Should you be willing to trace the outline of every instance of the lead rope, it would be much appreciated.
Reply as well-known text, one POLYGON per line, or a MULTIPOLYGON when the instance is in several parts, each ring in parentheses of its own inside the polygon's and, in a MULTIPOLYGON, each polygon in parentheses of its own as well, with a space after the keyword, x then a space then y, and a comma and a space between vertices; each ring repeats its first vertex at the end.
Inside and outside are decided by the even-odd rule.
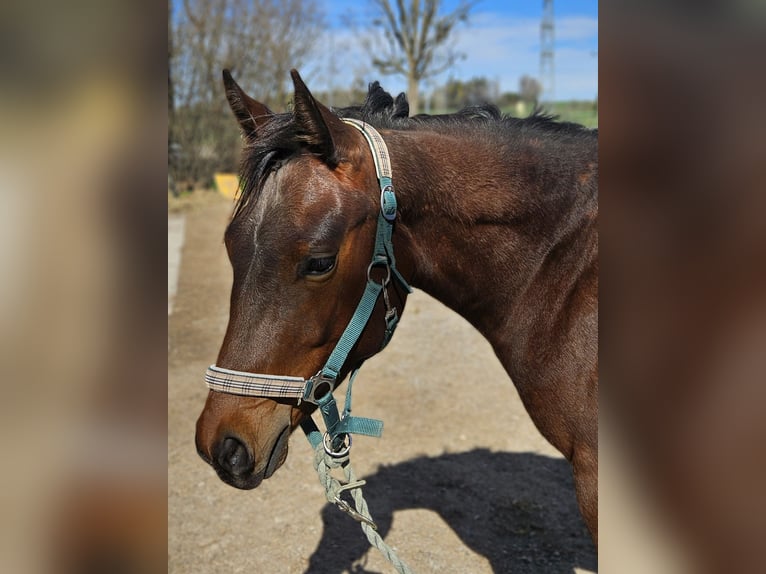
MULTIPOLYGON (((300 423, 314 452, 313 464, 328 501, 359 522, 362 529, 371 545, 379 550, 386 559, 392 564, 399 574, 413 574, 412 570, 400 559, 395 551, 383 539, 377 531, 377 527, 370 513, 362 492, 362 487, 366 482, 357 478, 350 463, 351 435, 345 435, 349 443, 335 444, 330 432, 322 434, 313 419, 309 416, 300 423), (332 470, 342 468, 345 476, 345 485, 332 475, 332 470), (354 508, 341 497, 344 491, 350 492, 354 503, 354 508)), ((352 389, 359 368, 353 370, 349 378, 345 403, 341 421, 350 418, 352 403, 352 389)), ((337 405, 332 400, 333 410, 337 413, 337 405)), ((326 424, 328 420, 323 411, 326 424)), ((330 421, 335 417, 329 417, 330 421)))
POLYGON ((315 447, 314 458, 314 467, 318 474, 319 480, 326 492, 327 501, 336 505, 342 510, 358 521, 370 544, 379 550, 385 558, 389 561, 399 574, 413 574, 412 570, 400 559, 394 549, 387 544, 377 531, 377 527, 372 518, 362 492, 362 487, 366 481, 358 480, 350 463, 350 457, 348 452, 342 456, 332 456, 327 453, 322 442, 315 447), (332 469, 342 468, 346 479, 346 484, 342 485, 332 474, 332 469), (354 502, 355 509, 340 497, 345 490, 350 492, 354 502))

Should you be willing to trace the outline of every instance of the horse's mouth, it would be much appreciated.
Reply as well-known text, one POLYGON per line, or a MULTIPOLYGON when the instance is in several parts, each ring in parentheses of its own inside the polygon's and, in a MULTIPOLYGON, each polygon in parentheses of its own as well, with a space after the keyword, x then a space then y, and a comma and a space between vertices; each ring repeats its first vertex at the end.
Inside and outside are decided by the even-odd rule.
POLYGON ((285 462, 288 451, 288 441, 290 433, 290 429, 287 425, 282 431, 276 441, 270 453, 264 475, 265 479, 270 478, 279 467, 285 462))

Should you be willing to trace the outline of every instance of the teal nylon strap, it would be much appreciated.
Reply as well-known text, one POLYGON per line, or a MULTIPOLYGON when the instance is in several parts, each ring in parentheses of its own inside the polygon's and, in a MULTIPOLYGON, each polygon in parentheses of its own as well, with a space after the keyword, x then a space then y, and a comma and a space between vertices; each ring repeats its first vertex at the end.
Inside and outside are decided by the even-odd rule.
MULTIPOLYGON (((355 369, 350 376, 342 418, 339 416, 337 403, 332 393, 328 393, 317 401, 321 413, 328 433, 332 440, 331 444, 335 450, 341 448, 342 444, 341 436, 348 434, 358 434, 376 437, 382 436, 383 422, 378 420, 361 417, 351 416, 352 387, 359 369, 355 369)), ((323 440, 323 436, 311 417, 308 417, 300 424, 312 447, 316 448, 323 440)))
POLYGON ((328 392, 325 396, 319 399, 317 404, 324 420, 327 430, 332 436, 336 436, 335 430, 340 422, 340 418, 336 402, 332 392, 328 392))
POLYGON ((322 374, 333 379, 337 378, 351 350, 358 340, 368 321, 373 311, 378 298, 383 288, 383 284, 368 281, 363 295, 349 323, 322 370, 322 374))
POLYGON ((300 424, 301 428, 306 436, 307 439, 313 449, 316 449, 323 440, 323 436, 316 424, 311 417, 306 417, 300 424))
MULTIPOLYGON (((408 294, 413 290, 397 269, 392 240, 393 223, 385 219, 382 213, 378 217, 378 221, 376 233, 376 241, 373 256, 373 264, 387 264, 393 275, 408 294)), ((394 206, 396 204, 394 199, 394 206)))
MULTIPOLYGON (((408 293, 413 292, 396 267, 392 239, 393 226, 397 205, 392 183, 390 161, 385 143, 378 132, 363 122, 352 119, 343 119, 346 123, 355 127, 364 135, 370 145, 381 189, 381 211, 378 217, 376 232, 376 237, 371 266, 386 265, 387 272, 392 272, 395 278, 408 293)), ((329 378, 337 378, 351 350, 358 340, 370 317, 380 294, 387 286, 387 282, 377 283, 368 277, 367 285, 355 312, 336 346, 322 370, 322 374, 329 378)), ((388 343, 398 320, 398 313, 395 320, 387 319, 385 343, 388 343)))
MULTIPOLYGON (((359 303, 349 323, 321 371, 321 376, 331 384, 332 390, 317 401, 334 448, 338 446, 338 436, 354 433, 380 437, 383 425, 381 421, 350 416, 351 398, 351 389, 357 370, 353 372, 349 383, 343 417, 339 415, 336 402, 332 395, 339 375, 352 349, 359 339, 370 318, 382 292, 386 300, 385 332, 381 349, 390 341, 399 319, 397 310, 389 305, 386 293, 392 275, 408 293, 413 291, 396 267, 392 240, 393 226, 397 210, 397 204, 393 186, 390 160, 385 142, 378 132, 366 123, 352 119, 343 119, 343 121, 359 130, 366 139, 371 150, 380 187, 380 210, 377 221, 376 236, 372 259, 368 271, 367 285, 359 303), (385 266, 386 276, 378 283, 370 277, 373 267, 385 266)), ((314 431, 304 429, 312 445, 316 448, 314 431)))
POLYGON ((351 416, 352 396, 352 387, 359 370, 357 367, 352 373, 349 379, 346 396, 343 414, 339 424, 335 432, 336 436, 344 434, 360 434, 377 437, 381 436, 383 428, 383 422, 378 420, 361 417, 351 416))

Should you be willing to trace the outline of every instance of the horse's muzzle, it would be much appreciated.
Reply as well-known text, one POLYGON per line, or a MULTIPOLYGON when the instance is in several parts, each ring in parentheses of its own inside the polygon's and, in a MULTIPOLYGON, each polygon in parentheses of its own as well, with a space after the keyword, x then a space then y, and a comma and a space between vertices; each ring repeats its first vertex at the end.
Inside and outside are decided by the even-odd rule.
POLYGON ((203 460, 212 466, 221 480, 226 483, 237 488, 246 490, 256 488, 265 478, 269 478, 286 459, 289 434, 289 427, 285 427, 275 442, 264 465, 256 465, 256 460, 253 454, 244 441, 233 435, 223 437, 213 448, 209 456, 196 440, 198 453, 203 460), (256 466, 262 467, 256 471, 256 466))

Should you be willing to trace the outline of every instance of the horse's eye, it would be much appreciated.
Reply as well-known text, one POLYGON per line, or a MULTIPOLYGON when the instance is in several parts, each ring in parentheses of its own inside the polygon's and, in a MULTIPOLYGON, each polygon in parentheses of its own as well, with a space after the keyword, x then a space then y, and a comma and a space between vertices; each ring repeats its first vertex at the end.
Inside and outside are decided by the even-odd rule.
POLYGON ((336 255, 328 256, 307 259, 304 269, 304 275, 317 276, 324 275, 332 271, 335 266, 336 260, 336 255))

